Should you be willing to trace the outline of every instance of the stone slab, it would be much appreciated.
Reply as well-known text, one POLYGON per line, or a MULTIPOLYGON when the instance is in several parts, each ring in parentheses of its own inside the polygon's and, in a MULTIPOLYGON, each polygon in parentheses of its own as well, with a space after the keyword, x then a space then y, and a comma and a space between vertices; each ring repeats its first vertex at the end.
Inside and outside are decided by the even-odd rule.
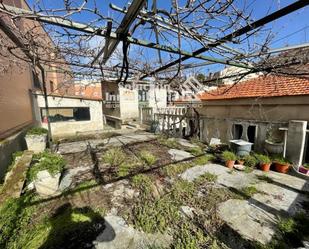
POLYGON ((21 157, 21 158, 17 160, 5 182, 0 195, 0 203, 2 203, 8 198, 15 197, 19 197, 23 188, 26 178, 26 174, 31 162, 33 153, 32 151, 25 151, 21 157))
POLYGON ((94 243, 96 249, 144 249, 150 246, 156 246, 156 248, 165 248, 169 247, 172 242, 172 237, 166 234, 147 234, 143 232, 137 230, 132 227, 127 225, 124 219, 118 216, 111 215, 104 217, 106 222, 106 227, 102 234, 99 235, 94 243))
POLYGON ((174 161, 178 161, 186 159, 193 157, 194 156, 190 153, 182 150, 174 149, 170 149, 168 152, 171 156, 174 161))
POLYGON ((182 138, 178 138, 176 141, 181 145, 185 147, 191 148, 195 148, 199 146, 196 145, 191 143, 187 140, 182 138))
POLYGON ((93 147, 100 145, 100 147, 105 147, 105 148, 125 145, 126 144, 145 141, 148 141, 156 138, 156 135, 149 133, 146 132, 142 133, 137 133, 127 134, 110 138, 104 139, 93 139, 87 140, 68 143, 64 143, 59 145, 58 150, 59 153, 62 154, 76 153, 84 151, 87 149, 87 145, 90 144, 92 148, 93 147))
POLYGON ((276 232, 276 216, 270 213, 266 212, 262 209, 255 206, 247 201, 243 200, 238 200, 232 199, 220 204, 219 205, 218 212, 221 219, 225 221, 233 230, 237 232, 245 239, 250 240, 257 241, 263 244, 268 243, 276 232))

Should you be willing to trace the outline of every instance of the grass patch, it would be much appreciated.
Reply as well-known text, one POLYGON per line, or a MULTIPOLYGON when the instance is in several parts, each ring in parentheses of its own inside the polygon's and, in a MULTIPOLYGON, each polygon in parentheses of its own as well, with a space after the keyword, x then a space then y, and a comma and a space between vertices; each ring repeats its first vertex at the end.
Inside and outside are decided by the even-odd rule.
POLYGON ((259 192, 256 188, 255 186, 247 186, 249 187, 245 187, 240 190, 244 196, 248 199, 252 197, 255 194, 259 193, 259 192))
POLYGON ((56 175, 57 173, 61 173, 64 169, 66 162, 60 155, 52 153, 46 151, 41 153, 40 153, 33 156, 33 159, 36 163, 30 167, 27 173, 27 178, 30 182, 31 181, 35 180, 38 172, 43 170, 47 170, 52 176, 56 175))
POLYGON ((37 225, 31 230, 24 234, 19 240, 23 245, 23 248, 86 248, 86 245, 92 242, 96 237, 104 228, 104 220, 98 212, 94 211, 88 207, 80 208, 74 208, 74 209, 67 205, 66 205, 59 208, 53 217, 46 218, 37 225))
POLYGON ((165 136, 159 136, 157 140, 160 144, 165 146, 169 148, 178 149, 182 149, 182 146, 175 140, 177 139, 172 138, 168 138, 165 136))
POLYGON ((156 163, 157 159, 151 152, 144 150, 139 153, 139 157, 149 166, 150 166, 156 163))
POLYGON ((197 165, 204 165, 208 163, 209 161, 214 160, 215 157, 213 155, 209 154, 205 155, 204 155, 197 158, 193 160, 193 163, 197 165))
POLYGON ((194 166, 193 162, 181 162, 183 163, 179 163, 168 165, 162 169, 163 174, 169 177, 174 177, 182 173, 186 170, 194 166))
POLYGON ((0 211, 0 248, 21 248, 17 246, 20 237, 23 234, 28 232, 27 226, 31 223, 32 217, 35 211, 35 207, 27 205, 31 202, 32 198, 33 200, 33 195, 24 195, 23 197, 8 200, 1 206, 0 211))
POLYGON ((125 153, 122 148, 118 147, 108 149, 101 158, 103 162, 109 164, 109 166, 113 167, 116 169, 118 177, 122 177, 126 176, 134 169, 139 166, 140 166, 140 163, 135 159, 125 153))
POLYGON ((214 174, 207 172, 206 173, 202 175, 195 180, 196 183, 201 184, 205 182, 205 181, 210 182, 215 182, 218 178, 218 176, 214 174))
POLYGON ((204 153, 203 149, 199 147, 194 147, 192 148, 186 148, 185 150, 195 156, 196 156, 200 155, 204 153))

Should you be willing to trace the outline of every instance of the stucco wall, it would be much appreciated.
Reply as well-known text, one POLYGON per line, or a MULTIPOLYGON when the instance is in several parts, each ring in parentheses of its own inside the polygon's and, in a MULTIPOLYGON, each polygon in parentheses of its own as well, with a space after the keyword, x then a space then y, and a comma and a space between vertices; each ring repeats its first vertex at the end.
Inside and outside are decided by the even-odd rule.
POLYGON ((136 89, 132 90, 121 87, 119 87, 120 103, 120 112, 121 118, 122 120, 133 119, 137 119, 139 118, 138 99, 138 90, 136 89))
MULTIPOLYGON (((76 98, 63 97, 59 97, 49 96, 48 101, 49 107, 90 107, 90 121, 70 121, 52 122, 51 125, 52 135, 60 136, 61 135, 68 135, 75 134, 78 132, 86 132, 102 130, 103 128, 102 101, 93 100, 87 100, 76 98)), ((45 108, 45 103, 44 99, 42 95, 34 95, 34 99, 35 107, 36 118, 42 125, 42 126, 47 128, 47 124, 41 122, 40 107, 45 108)))
POLYGON ((278 132, 277 136, 282 137, 283 133, 278 130, 281 127, 287 127, 289 120, 300 120, 309 121, 309 96, 286 96, 284 97, 278 97, 254 99, 253 98, 228 100, 224 100, 204 101, 202 107, 196 107, 201 116, 201 139, 204 141, 209 142, 211 138, 220 138, 222 142, 227 142, 233 138, 233 124, 241 124, 243 129, 242 139, 248 140, 247 130, 248 126, 256 126, 256 133, 254 149, 262 152, 264 149, 264 142, 267 136, 267 132, 271 130, 278 132))

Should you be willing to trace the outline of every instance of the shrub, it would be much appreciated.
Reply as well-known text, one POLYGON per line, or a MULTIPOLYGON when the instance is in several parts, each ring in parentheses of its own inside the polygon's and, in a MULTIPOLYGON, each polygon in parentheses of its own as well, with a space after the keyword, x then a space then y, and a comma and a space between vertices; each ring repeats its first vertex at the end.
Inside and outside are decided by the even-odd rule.
POLYGON ((48 130, 44 128, 40 127, 34 127, 30 129, 27 133, 27 135, 44 135, 48 133, 48 130))
POLYGON ((230 161, 228 160, 234 161, 238 158, 237 157, 233 152, 228 151, 224 151, 222 154, 222 158, 226 161, 230 161))
POLYGON ((39 161, 29 168, 27 177, 29 181, 33 181, 36 177, 38 172, 43 170, 47 170, 52 176, 57 175, 55 174, 60 173, 63 171, 66 164, 65 160, 59 155, 55 154, 46 151, 38 154, 34 155, 33 159, 39 161))
POLYGON ((256 166, 258 162, 256 158, 254 156, 250 155, 246 155, 244 158, 244 165, 249 167, 252 168, 256 166))
POLYGON ((148 151, 144 150, 140 152, 139 155, 142 160, 149 166, 153 165, 157 160, 157 158, 151 153, 148 151))
POLYGON ((268 156, 260 154, 256 154, 255 156, 259 163, 267 164, 271 163, 271 160, 268 156))

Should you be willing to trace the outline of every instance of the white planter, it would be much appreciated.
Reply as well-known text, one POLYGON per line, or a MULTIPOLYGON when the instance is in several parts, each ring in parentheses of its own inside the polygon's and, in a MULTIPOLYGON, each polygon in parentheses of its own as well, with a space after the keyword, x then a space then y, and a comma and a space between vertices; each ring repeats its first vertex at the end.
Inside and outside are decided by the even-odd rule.
POLYGON ((27 145, 28 150, 34 151, 34 153, 37 153, 42 152, 46 149, 47 135, 45 134, 41 135, 26 135, 25 138, 27 145))
POLYGON ((53 196, 57 194, 58 194, 59 181, 60 179, 61 174, 59 173, 53 176, 46 170, 44 170, 39 172, 38 171, 36 179, 34 181, 34 186, 36 190, 37 193, 42 196, 53 196))

